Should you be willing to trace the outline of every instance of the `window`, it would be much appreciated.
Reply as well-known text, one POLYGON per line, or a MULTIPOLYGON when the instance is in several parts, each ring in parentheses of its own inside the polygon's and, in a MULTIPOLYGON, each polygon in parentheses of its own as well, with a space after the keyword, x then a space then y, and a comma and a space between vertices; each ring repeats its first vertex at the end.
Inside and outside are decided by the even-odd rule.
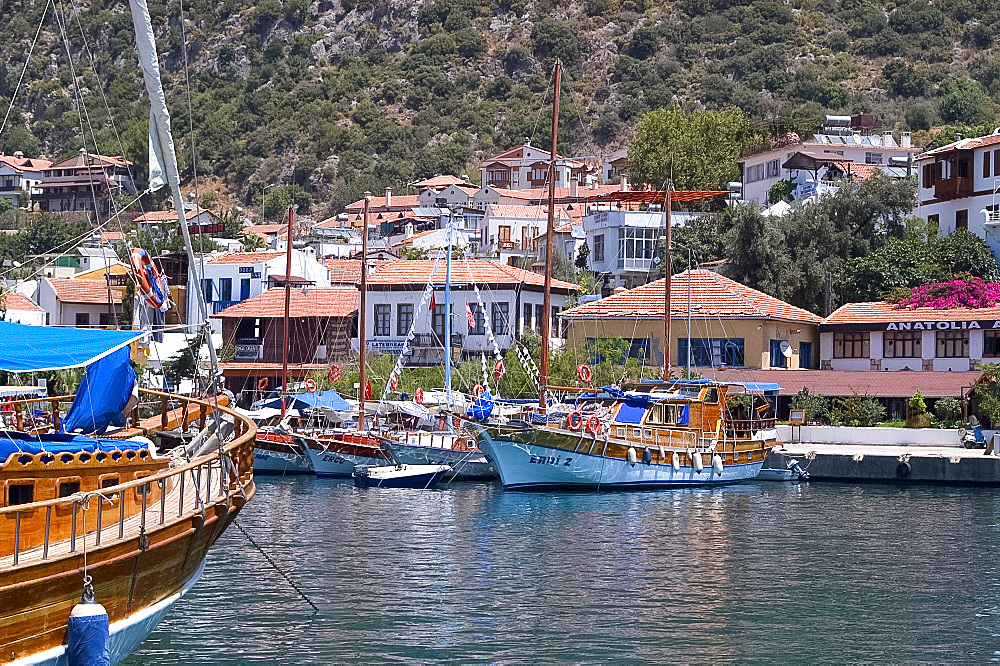
POLYGON ((968 229, 968 209, 964 209, 956 211, 955 226, 956 230, 959 229, 968 229))
POLYGON ((550 323, 550 336, 554 338, 564 337, 560 329, 560 324, 558 316, 559 310, 555 305, 550 307, 551 312, 550 323))
POLYGON ((508 302, 492 303, 492 316, 491 327, 495 336, 504 335, 508 334, 509 306, 508 302))
POLYGON ((969 335, 968 331, 937 331, 936 336, 937 345, 936 356, 939 358, 963 358, 969 356, 969 335))
POLYGON ((232 301, 232 278, 220 278, 220 301, 232 301))
POLYGON ((435 335, 442 340, 444 339, 445 319, 445 305, 435 305, 432 315, 432 327, 435 335))
POLYGON ((869 358, 869 333, 860 333, 836 332, 834 335, 834 358, 869 358))
POLYGON ((102 327, 110 327, 114 325, 114 319, 112 313, 103 312, 99 314, 99 325, 102 327))
MULTIPOLYGON (((744 339, 726 338, 692 338, 690 348, 692 366, 706 366, 710 367, 726 365, 739 367, 745 364, 744 339)), ((678 345, 677 365, 686 365, 688 361, 688 338, 679 338, 678 345)))
POLYGON ((605 259, 605 238, 603 234, 599 234, 594 236, 594 262, 603 262, 605 259))
POLYGON ((886 331, 883 335, 883 358, 922 358, 921 345, 922 331, 886 331))
POLYGON ((958 178, 968 178, 970 174, 969 164, 969 160, 963 159, 958 161, 958 178))
POLYGON ((996 330, 988 330, 984 332, 984 343, 983 356, 986 357, 993 358, 1000 357, 1000 331, 996 330))
POLYGON ((468 335, 485 335, 485 313, 483 307, 477 303, 469 306, 473 316, 473 320, 475 323, 475 327, 470 327, 468 335))
POLYGON ((1000 149, 995 149, 993 152, 993 176, 1000 176, 1000 149))
POLYGON ((866 164, 882 164, 883 160, 883 153, 866 152, 866 164))
POLYGON ((58 492, 57 497, 60 498, 68 497, 79 492, 80 490, 80 481, 76 480, 77 481, 61 481, 58 485, 58 492))
POLYGON ((211 279, 203 279, 202 284, 203 292, 206 303, 211 303, 214 301, 213 296, 213 283, 211 279))
POLYGON ((799 367, 803 369, 808 369, 812 367, 812 355, 811 351, 812 347, 812 343, 808 342, 800 342, 799 349, 799 367))
POLYGON ((407 335, 413 323, 414 311, 414 306, 411 304, 397 304, 397 335, 402 336, 407 335))
POLYGON ((928 225, 928 235, 939 235, 940 223, 940 214, 934 214, 927 217, 928 225))
POLYGON ((240 293, 240 300, 247 300, 250 296, 250 278, 241 278, 240 293))
POLYGON ((779 176, 780 170, 780 160, 778 159, 767 161, 766 166, 766 178, 770 178, 779 176))
POLYGON ((989 178, 991 174, 991 152, 987 150, 983 154, 983 168, 982 172, 984 178, 989 178))
POLYGON ((521 325, 522 332, 532 329, 532 318, 533 306, 527 302, 523 307, 523 314, 522 327, 521 325))
POLYGON ((33 503, 34 484, 10 484, 8 488, 7 506, 12 506, 33 503))
POLYGON ((619 229, 619 264, 624 260, 649 260, 653 258, 660 230, 656 228, 629 228, 619 229))
POLYGON ((78 312, 75 316, 75 327, 86 327, 90 325, 90 313, 86 312, 78 312))
POLYGON ((387 304, 376 304, 374 309, 375 327, 375 336, 387 336, 391 335, 390 325, 391 311, 391 306, 387 304))
POLYGON ((542 331, 544 311, 544 305, 540 304, 536 304, 535 307, 533 326, 536 332, 541 333, 542 331))
POLYGON ((926 188, 935 186, 940 177, 941 171, 941 164, 936 162, 924 165, 922 169, 923 181, 922 186, 926 188))
POLYGON ((770 367, 784 368, 786 364, 786 360, 784 355, 782 352, 781 344, 782 340, 772 340, 770 342, 770 361, 769 363, 770 367))
MULTIPOLYGON (((119 480, 118 476, 110 476, 101 479, 100 486, 102 490, 115 486, 119 484, 119 480)), ((113 493, 105 493, 106 497, 113 502, 118 496, 118 492, 113 493)))

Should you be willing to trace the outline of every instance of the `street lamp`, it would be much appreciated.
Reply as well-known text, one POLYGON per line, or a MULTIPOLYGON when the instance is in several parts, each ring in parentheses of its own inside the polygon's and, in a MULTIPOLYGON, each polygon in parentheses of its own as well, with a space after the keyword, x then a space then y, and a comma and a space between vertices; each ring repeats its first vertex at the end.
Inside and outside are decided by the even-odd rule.
POLYGON ((262 204, 261 202, 262 211, 261 224, 265 223, 264 209, 265 207, 265 194, 267 189, 277 186, 279 184, 275 183, 274 184, 270 184, 262 186, 262 204))

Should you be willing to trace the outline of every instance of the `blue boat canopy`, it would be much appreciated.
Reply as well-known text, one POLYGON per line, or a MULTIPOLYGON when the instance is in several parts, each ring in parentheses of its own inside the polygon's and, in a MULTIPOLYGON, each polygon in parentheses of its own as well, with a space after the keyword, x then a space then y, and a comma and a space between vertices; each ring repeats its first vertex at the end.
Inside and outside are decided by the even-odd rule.
MULTIPOLYGON (((287 395, 287 409, 305 410, 319 407, 337 411, 350 411, 350 406, 335 390, 329 389, 328 390, 287 395)), ((262 407, 280 409, 282 398, 278 396, 258 406, 262 407)))
POLYGON ((128 345, 147 334, 142 331, 126 331, 66 328, 25 325, 0 320, 0 370, 17 373, 49 371, 86 366, 128 345))
POLYGON ((91 453, 136 450, 149 447, 147 443, 139 441, 115 440, 105 440, 79 435, 64 433, 52 433, 32 435, 15 431, 5 431, 0 443, 0 464, 4 463, 12 454, 18 453, 35 454, 46 452, 55 454, 85 452, 91 453))

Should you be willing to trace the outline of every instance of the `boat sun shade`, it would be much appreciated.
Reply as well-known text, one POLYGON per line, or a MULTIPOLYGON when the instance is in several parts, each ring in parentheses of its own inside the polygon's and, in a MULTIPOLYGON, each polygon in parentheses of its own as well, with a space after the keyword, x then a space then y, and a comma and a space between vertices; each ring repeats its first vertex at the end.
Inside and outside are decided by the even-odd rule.
POLYGON ((122 331, 50 327, 29 325, 0 321, 0 370, 17 373, 49 371, 86 366, 146 335, 144 331, 122 331))

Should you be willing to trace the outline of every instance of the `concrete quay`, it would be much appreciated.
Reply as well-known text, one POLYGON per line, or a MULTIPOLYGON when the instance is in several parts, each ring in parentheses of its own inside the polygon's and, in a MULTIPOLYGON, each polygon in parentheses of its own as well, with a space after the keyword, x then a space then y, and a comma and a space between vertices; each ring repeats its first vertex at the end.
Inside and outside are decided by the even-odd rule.
POLYGON ((809 475, 809 480, 831 480, 861 482, 889 482, 1000 485, 1000 457, 984 454, 983 449, 966 449, 958 447, 948 447, 853 444, 824 444, 804 442, 800 443, 785 443, 771 452, 764 464, 765 469, 786 469, 788 461, 795 459, 809 475))

